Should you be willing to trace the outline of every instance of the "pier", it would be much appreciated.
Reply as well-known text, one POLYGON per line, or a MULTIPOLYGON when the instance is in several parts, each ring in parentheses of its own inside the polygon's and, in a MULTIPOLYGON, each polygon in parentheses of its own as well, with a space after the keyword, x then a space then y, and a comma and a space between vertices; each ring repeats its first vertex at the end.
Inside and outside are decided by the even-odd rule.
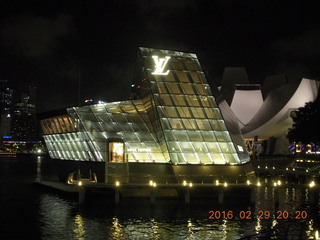
POLYGON ((315 199, 317 194, 319 194, 319 189, 314 183, 304 184, 294 184, 278 182, 275 184, 270 182, 268 183, 258 180, 257 183, 210 183, 191 183, 169 184, 134 184, 130 183, 120 184, 115 183, 111 184, 99 183, 86 184, 82 185, 72 184, 67 184, 55 181, 38 181, 34 183, 37 185, 62 192, 79 195, 79 204, 84 204, 88 195, 94 195, 95 193, 106 194, 110 199, 114 199, 116 205, 120 204, 122 199, 127 198, 149 198, 152 205, 156 205, 156 200, 164 198, 179 199, 187 205, 191 203, 193 199, 215 199, 219 204, 223 204, 229 192, 233 192, 237 191, 247 193, 248 199, 251 203, 255 201, 255 195, 258 188, 269 187, 274 188, 276 194, 279 190, 277 189, 294 187, 297 188, 309 188, 311 193, 313 193, 311 197, 315 199))

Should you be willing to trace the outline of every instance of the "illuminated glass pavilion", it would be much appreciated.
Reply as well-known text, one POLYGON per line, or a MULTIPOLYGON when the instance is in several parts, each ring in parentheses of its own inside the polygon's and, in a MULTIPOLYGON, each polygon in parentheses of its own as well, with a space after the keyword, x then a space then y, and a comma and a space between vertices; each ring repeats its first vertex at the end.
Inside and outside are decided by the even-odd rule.
POLYGON ((84 161, 107 162, 194 164, 242 164, 249 161, 244 142, 239 128, 228 111, 222 111, 227 104, 218 105, 207 82, 206 77, 195 54, 146 48, 140 48, 140 65, 137 80, 132 86, 134 96, 132 100, 89 105, 78 107, 68 108, 64 114, 43 118, 41 124, 50 156, 55 159, 84 161))

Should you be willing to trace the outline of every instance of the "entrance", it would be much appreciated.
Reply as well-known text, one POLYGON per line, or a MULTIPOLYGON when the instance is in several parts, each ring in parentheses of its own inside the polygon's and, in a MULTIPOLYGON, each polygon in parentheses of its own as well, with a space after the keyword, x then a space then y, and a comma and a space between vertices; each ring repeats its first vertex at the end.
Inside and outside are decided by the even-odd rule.
POLYGON ((124 143, 122 142, 109 142, 109 162, 119 163, 123 163, 124 161, 124 143))

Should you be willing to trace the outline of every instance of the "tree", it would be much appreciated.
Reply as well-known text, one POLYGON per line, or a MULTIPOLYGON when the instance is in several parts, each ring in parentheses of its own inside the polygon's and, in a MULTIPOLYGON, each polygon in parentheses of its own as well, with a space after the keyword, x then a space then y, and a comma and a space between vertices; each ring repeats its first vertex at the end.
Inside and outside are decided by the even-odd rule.
POLYGON ((287 137, 291 143, 294 142, 300 142, 305 144, 309 143, 313 143, 319 145, 320 143, 320 98, 318 97, 314 102, 310 102, 306 103, 304 107, 299 108, 292 117, 294 123, 288 132, 287 137))

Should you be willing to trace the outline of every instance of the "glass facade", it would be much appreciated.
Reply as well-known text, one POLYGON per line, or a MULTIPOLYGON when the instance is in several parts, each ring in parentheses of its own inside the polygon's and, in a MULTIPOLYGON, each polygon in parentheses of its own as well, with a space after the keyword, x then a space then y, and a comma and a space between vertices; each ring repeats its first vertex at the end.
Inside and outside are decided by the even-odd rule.
POLYGON ((140 48, 142 68, 141 77, 133 86, 133 91, 137 99, 125 101, 91 105, 67 109, 69 116, 59 116, 42 120, 41 124, 48 149, 52 158, 80 160, 119 162, 164 162, 176 164, 239 164, 247 162, 249 158, 245 150, 245 145, 239 129, 234 123, 227 126, 223 116, 212 94, 204 73, 195 54, 145 48, 140 48))

